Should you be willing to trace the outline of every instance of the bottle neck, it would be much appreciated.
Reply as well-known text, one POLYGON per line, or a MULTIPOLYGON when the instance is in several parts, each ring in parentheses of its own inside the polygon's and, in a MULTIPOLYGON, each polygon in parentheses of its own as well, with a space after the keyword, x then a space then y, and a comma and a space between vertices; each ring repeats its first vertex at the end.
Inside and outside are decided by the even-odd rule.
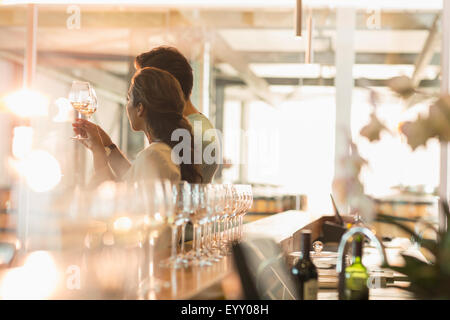
POLYGON ((306 232, 302 234, 301 248, 302 258, 303 259, 310 259, 310 241, 311 237, 309 232, 306 232))
POLYGON ((303 248, 303 246, 301 251, 302 257, 302 259, 306 259, 309 260, 310 258, 310 252, 309 248, 303 248))
POLYGON ((353 259, 352 264, 361 264, 362 259, 361 256, 353 256, 353 259))
POLYGON ((352 255, 353 257, 353 264, 361 264, 362 256, 363 250, 362 252, 363 246, 363 242, 362 244, 363 239, 362 238, 358 238, 353 241, 352 255))

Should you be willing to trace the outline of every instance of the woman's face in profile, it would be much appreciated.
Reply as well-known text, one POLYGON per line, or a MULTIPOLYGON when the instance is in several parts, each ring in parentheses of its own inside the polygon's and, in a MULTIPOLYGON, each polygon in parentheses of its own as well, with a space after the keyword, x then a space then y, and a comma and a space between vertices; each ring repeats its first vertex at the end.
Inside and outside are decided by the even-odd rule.
POLYGON ((133 105, 133 100, 129 92, 127 99, 127 103, 126 108, 127 114, 130 124, 130 125, 134 131, 139 131, 141 130, 138 125, 138 115, 137 117, 138 108, 134 106, 133 105))

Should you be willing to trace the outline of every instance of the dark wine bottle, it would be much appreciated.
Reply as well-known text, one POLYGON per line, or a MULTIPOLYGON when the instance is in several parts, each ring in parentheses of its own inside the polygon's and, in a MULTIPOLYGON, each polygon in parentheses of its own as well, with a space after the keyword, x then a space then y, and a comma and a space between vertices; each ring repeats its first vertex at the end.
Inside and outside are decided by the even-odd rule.
POLYGON ((317 269, 310 257, 311 231, 307 230, 303 230, 301 234, 301 255, 299 259, 296 263, 291 269, 291 273, 294 277, 298 285, 299 293, 299 300, 317 300, 318 286, 318 274, 317 269))
POLYGON ((367 284, 369 276, 367 270, 362 263, 363 245, 363 238, 359 236, 354 239, 352 246, 352 251, 353 258, 352 265, 348 266, 345 271, 346 295, 347 300, 369 300, 369 289, 367 284))

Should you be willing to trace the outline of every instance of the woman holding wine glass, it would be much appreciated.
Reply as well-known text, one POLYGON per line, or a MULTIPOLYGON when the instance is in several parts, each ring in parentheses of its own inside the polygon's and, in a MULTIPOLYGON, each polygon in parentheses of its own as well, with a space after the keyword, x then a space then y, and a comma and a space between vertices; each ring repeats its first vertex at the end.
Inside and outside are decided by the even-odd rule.
MULTIPOLYGON (((123 180, 138 188, 137 192, 149 197, 143 204, 152 204, 149 200, 161 198, 157 196, 156 188, 149 188, 145 181, 166 180, 175 185, 181 180, 193 183, 201 182, 202 178, 193 160, 193 148, 192 129, 188 121, 183 115, 183 110, 185 103, 179 83, 172 75, 165 71, 155 68, 142 68, 134 75, 128 93, 128 103, 126 108, 131 127, 136 131, 144 131, 150 145, 140 153, 132 165, 128 163, 128 169, 118 174, 110 168, 108 161, 108 156, 104 147, 102 131, 96 124, 84 119, 78 119, 73 125, 75 133, 80 134, 86 139, 80 141, 93 152, 95 175, 90 185, 95 186, 106 180, 123 180), (182 139, 188 138, 190 151, 188 157, 184 154, 180 163, 173 162, 177 155, 173 155, 173 148, 180 142, 171 140, 172 132, 179 129, 186 135, 182 139)), ((148 237, 143 242, 149 266, 148 281, 144 281, 140 287, 143 294, 153 296, 165 283, 154 277, 153 251, 157 249, 155 229, 159 238, 159 244, 166 233, 161 230, 163 221, 172 226, 176 226, 178 222, 183 220, 183 216, 179 217, 174 215, 174 209, 165 210, 169 205, 163 205, 157 208, 148 210, 147 222, 143 231, 148 237), (165 216, 171 219, 161 219, 161 215, 164 210, 165 216)), ((169 261, 171 266, 183 263, 183 260, 177 259, 169 261)), ((172 199, 172 192, 163 192, 171 195, 168 199, 172 199)), ((131 196, 129 200, 131 206, 134 200, 131 196)), ((166 244, 171 243, 167 238, 166 244)), ((176 229, 172 227, 172 234, 176 229)))
MULTIPOLYGON (((185 102, 181 88, 177 80, 168 72, 155 68, 142 68, 134 74, 128 93, 128 102, 126 109, 132 130, 144 132, 149 143, 148 147, 139 153, 133 164, 128 163, 120 167, 124 169, 113 171, 109 165, 107 149, 105 147, 105 133, 100 127, 85 119, 77 119, 73 126, 75 133, 82 134, 85 139, 81 142, 92 151, 94 160, 94 168, 95 172, 93 181, 94 185, 106 180, 118 180, 135 181, 145 179, 166 179, 172 182, 184 180, 190 183, 202 182, 202 178, 197 165, 194 164, 193 158, 194 154, 193 150, 192 127, 183 115, 183 110, 185 102), (181 163, 177 164, 172 160, 177 158, 172 156, 173 148, 180 142, 171 140, 173 131, 180 129, 190 137, 190 153, 187 157, 183 154, 181 163)), ((115 145, 109 148, 118 149, 115 145)))

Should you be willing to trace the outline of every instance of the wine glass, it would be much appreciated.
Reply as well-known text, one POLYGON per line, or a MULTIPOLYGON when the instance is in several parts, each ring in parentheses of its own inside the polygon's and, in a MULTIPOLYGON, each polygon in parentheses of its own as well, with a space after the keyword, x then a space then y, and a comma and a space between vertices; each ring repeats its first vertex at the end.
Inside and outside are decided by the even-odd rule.
POLYGON ((230 223, 232 227, 231 232, 231 238, 233 241, 237 241, 239 236, 239 216, 241 212, 245 210, 244 190, 245 186, 243 185, 234 185, 232 191, 233 189, 233 196, 234 202, 233 211, 231 215, 231 223, 230 223))
POLYGON ((190 216, 193 210, 191 194, 191 185, 186 182, 181 182, 178 189, 179 195, 176 199, 176 203, 175 206, 177 211, 180 216, 181 226, 181 241, 180 252, 179 256, 183 261, 183 262, 187 263, 188 253, 187 255, 185 247, 186 239, 186 226, 190 220, 190 216))
POLYGON ((89 121, 93 114, 94 113, 97 111, 98 105, 98 101, 96 92, 93 86, 91 84, 90 87, 90 92, 92 100, 91 103, 90 108, 82 113, 86 118, 89 121))
MULTIPOLYGON (((95 91, 89 83, 90 82, 73 81, 69 95, 69 100, 72 106, 79 114, 79 118, 83 118, 83 116, 88 120, 97 109, 97 99, 95 91)), ((81 140, 88 139, 78 134, 72 139, 81 140)))
POLYGON ((143 218, 142 221, 142 226, 144 237, 143 246, 146 259, 144 259, 144 266, 148 266, 148 276, 146 280, 142 281, 139 285, 139 297, 143 297, 146 299, 156 299, 156 295, 163 287, 167 287, 171 284, 155 277, 155 271, 154 255, 155 247, 156 238, 161 235, 164 229, 168 224, 172 224, 175 219, 175 215, 173 207, 171 190, 167 182, 158 180, 151 180, 147 181, 141 181, 135 184, 135 186, 138 196, 136 200, 142 209, 143 218))
POLYGON ((191 214, 190 219, 193 225, 193 249, 188 257, 190 266, 210 266, 212 263, 202 256, 201 247, 201 226, 205 223, 205 219, 208 215, 208 208, 207 193, 208 195, 207 185, 203 184, 191 184, 192 207, 193 209, 191 214))
POLYGON ((212 207, 211 219, 212 229, 212 234, 210 248, 213 257, 219 260, 224 257, 221 253, 222 244, 220 232, 220 222, 221 216, 224 210, 225 204, 225 190, 223 185, 219 184, 211 185, 214 189, 214 203, 212 207))
POLYGON ((89 269, 93 277, 88 281, 108 295, 113 293, 119 297, 130 294, 134 294, 136 286, 140 283, 144 269, 142 262, 143 225, 144 217, 142 208, 136 198, 135 190, 126 184, 107 181, 102 184, 90 195, 89 216, 89 229, 84 241, 86 248, 89 269))
POLYGON ((206 203, 206 210, 204 218, 200 222, 201 227, 203 227, 203 234, 201 248, 202 253, 208 261, 213 262, 218 262, 222 257, 217 255, 212 245, 212 236, 213 238, 212 230, 212 226, 214 222, 216 200, 216 189, 213 184, 208 184, 204 186, 205 192, 205 197, 204 199, 206 203))
POLYGON ((243 234, 243 219, 245 214, 249 211, 253 204, 253 199, 252 186, 250 185, 244 185, 242 186, 243 192, 243 206, 242 210, 238 213, 238 238, 239 242, 242 238, 243 234))
POLYGON ((188 217, 191 211, 191 201, 190 186, 186 181, 171 185, 171 196, 172 194, 171 202, 174 212, 173 219, 171 219, 170 224, 172 230, 171 247, 171 256, 167 259, 161 262, 161 266, 164 267, 178 268, 186 266, 188 261, 184 258, 185 228, 188 217), (178 230, 181 225, 182 230, 181 237, 181 253, 177 256, 177 250, 178 230))
POLYGON ((237 224, 238 214, 242 209, 243 201, 242 196, 242 190, 241 185, 233 185, 232 188, 232 192, 233 202, 232 211, 230 214, 230 237, 231 241, 236 241, 237 239, 237 224))
POLYGON ((234 215, 236 208, 236 190, 233 184, 225 184, 225 206, 223 215, 224 227, 224 236, 225 252, 229 253, 230 246, 233 240, 232 237, 232 219, 234 215))
POLYGON ((231 213, 233 209, 233 193, 231 184, 222 184, 221 187, 221 197, 222 195, 220 211, 217 212, 217 216, 218 238, 218 244, 221 254, 225 255, 229 253, 229 248, 228 248, 230 241, 229 234, 228 221, 231 213))

